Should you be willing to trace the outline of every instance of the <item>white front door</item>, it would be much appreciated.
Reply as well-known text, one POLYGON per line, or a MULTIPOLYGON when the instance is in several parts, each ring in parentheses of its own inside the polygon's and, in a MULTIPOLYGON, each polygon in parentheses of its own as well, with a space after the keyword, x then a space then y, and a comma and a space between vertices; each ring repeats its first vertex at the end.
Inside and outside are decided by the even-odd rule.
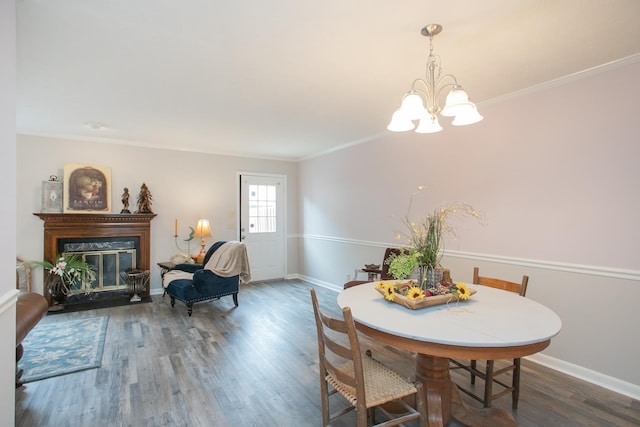
POLYGON ((284 198, 286 182, 286 177, 281 176, 240 174, 240 240, 244 242, 247 248, 251 272, 253 280, 267 280, 284 278, 285 274, 285 202, 284 198))

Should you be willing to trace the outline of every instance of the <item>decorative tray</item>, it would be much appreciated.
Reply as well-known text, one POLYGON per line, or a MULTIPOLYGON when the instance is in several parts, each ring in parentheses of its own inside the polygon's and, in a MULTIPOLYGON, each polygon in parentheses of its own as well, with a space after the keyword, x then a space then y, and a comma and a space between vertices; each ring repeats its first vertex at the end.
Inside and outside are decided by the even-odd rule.
MULTIPOLYGON (((407 285, 411 286, 411 281, 396 281, 394 287, 396 290, 393 301, 388 301, 402 305, 412 310, 424 308, 432 306, 446 304, 451 302, 454 303, 461 301, 457 296, 450 293, 441 295, 427 296, 423 298, 415 300, 403 295, 397 291, 399 287, 407 285)), ((382 295, 383 299, 385 295, 384 288, 376 286, 375 289, 382 295)), ((467 288, 470 296, 471 296, 477 292, 475 289, 467 288)))

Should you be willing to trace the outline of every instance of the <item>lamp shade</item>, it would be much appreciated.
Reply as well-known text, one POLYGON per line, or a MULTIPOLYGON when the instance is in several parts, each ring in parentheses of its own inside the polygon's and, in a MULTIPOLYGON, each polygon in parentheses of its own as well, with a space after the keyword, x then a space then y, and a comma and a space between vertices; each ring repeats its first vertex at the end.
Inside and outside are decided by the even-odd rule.
POLYGON ((415 126, 413 122, 407 118, 401 109, 397 109, 394 113, 391 121, 387 127, 388 130, 395 132, 402 132, 412 130, 415 126))
POLYGON ((400 109, 406 117, 410 120, 417 120, 421 118, 425 113, 425 108, 422 99, 418 94, 412 92, 404 96, 402 101, 400 109))
POLYGON ((421 119, 418 126, 415 131, 417 133, 435 133, 440 131, 443 129, 439 123, 437 116, 433 115, 429 115, 431 116, 426 116, 421 119))
POLYGON ((467 93, 459 86, 454 86, 446 97, 446 101, 445 105, 440 114, 444 116, 455 116, 469 112, 474 106, 469 100, 467 93))
POLYGON ((208 220, 206 219, 199 219, 196 226, 194 233, 197 236, 201 238, 213 236, 212 235, 210 224, 208 220))
POLYGON ((476 123, 482 120, 484 118, 479 113, 474 103, 470 103, 473 108, 467 110, 463 113, 456 116, 452 122, 452 125, 459 126, 467 125, 476 123))

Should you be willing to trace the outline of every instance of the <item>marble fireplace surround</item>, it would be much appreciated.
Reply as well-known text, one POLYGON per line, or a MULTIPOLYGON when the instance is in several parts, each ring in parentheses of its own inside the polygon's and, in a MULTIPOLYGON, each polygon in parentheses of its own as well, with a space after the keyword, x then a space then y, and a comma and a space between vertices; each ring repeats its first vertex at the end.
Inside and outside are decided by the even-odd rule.
MULTIPOLYGON (((88 239, 132 238, 139 242, 137 268, 144 270, 150 270, 150 239, 151 235, 150 222, 157 214, 82 214, 60 213, 33 213, 44 221, 43 243, 43 260, 53 260, 58 252, 59 240, 84 238, 88 239)), ((50 306, 52 305, 51 297, 45 286, 44 294, 50 306)), ((139 296, 143 297, 149 295, 149 288, 139 296)))

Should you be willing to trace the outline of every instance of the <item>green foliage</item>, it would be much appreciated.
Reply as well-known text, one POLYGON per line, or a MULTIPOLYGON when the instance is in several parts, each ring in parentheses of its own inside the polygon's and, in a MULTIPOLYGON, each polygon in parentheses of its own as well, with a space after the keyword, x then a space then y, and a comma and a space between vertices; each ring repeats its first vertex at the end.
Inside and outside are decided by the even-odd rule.
POLYGON ((68 292, 72 284, 79 282, 82 290, 87 291, 90 289, 90 285, 96 278, 96 274, 91 265, 84 261, 81 256, 73 255, 57 255, 56 259, 54 264, 47 261, 34 261, 29 264, 42 267, 49 270, 49 281, 55 276, 59 277, 66 292, 68 292))
MULTIPOLYGON (((408 210, 402 221, 406 227, 408 232, 398 234, 407 238, 407 249, 408 253, 416 258, 418 266, 434 268, 438 266, 442 253, 443 236, 448 233, 457 238, 455 231, 447 222, 450 217, 457 215, 465 215, 470 216, 482 223, 482 215, 476 211, 472 206, 464 203, 456 203, 449 206, 445 206, 437 208, 421 217, 416 221, 411 220, 410 214, 414 196, 418 193, 411 194, 408 210)), ((424 187, 419 187, 420 192, 424 187)))
POLYGON ((395 278, 399 280, 407 278, 420 264, 418 258, 417 253, 412 253, 405 251, 400 254, 391 254, 385 262, 389 264, 389 273, 395 278))

